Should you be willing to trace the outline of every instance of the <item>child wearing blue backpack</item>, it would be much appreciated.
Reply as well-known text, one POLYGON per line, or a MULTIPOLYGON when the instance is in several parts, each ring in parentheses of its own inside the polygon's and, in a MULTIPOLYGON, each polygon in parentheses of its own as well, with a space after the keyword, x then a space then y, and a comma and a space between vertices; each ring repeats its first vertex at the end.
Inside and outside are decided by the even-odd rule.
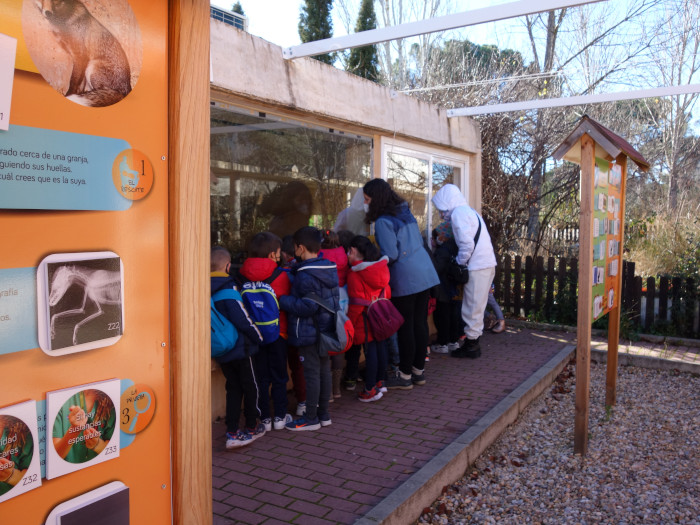
POLYGON ((279 311, 278 298, 289 294, 291 286, 288 273, 281 269, 281 240, 271 232, 262 232, 253 236, 248 247, 248 256, 240 270, 242 297, 248 311, 252 316, 263 336, 263 344, 254 359, 256 376, 260 390, 258 398, 258 405, 263 423, 267 431, 272 429, 281 430, 293 418, 287 412, 287 324, 286 314, 279 311), (270 388, 272 396, 273 413, 270 412, 270 388))
POLYGON ((339 306, 338 276, 335 264, 318 256, 321 249, 322 236, 320 231, 313 227, 308 226, 295 231, 294 238, 295 256, 300 263, 293 271, 294 277, 290 294, 280 298, 280 308, 288 313, 289 325, 289 343, 298 348, 303 367, 304 376, 306 384, 306 411, 304 415, 286 425, 287 429, 293 431, 313 431, 331 424, 331 418, 329 412, 329 401, 331 394, 331 381, 330 358, 319 343, 321 335, 335 332, 335 316, 325 308, 337 313, 339 306), (317 301, 322 302, 326 308, 319 305, 317 301))
POLYGON ((234 347, 225 353, 214 357, 226 378, 226 449, 232 449, 247 445, 265 434, 265 425, 256 423, 259 413, 257 405, 258 390, 254 372, 253 357, 257 352, 262 340, 261 334, 244 307, 235 281, 228 273, 231 263, 230 253, 224 247, 213 247, 211 253, 210 267, 211 271, 211 292, 215 310, 233 324, 238 334, 234 347), (242 402, 245 424, 243 428, 239 428, 242 402))

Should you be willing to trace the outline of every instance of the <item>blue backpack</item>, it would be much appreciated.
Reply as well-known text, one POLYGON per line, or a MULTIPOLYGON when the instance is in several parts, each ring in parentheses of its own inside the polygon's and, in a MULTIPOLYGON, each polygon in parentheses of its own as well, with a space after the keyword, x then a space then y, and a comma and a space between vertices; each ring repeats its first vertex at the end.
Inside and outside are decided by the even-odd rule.
POLYGON ((222 314, 215 308, 215 302, 222 300, 241 300, 241 296, 237 290, 230 288, 226 288, 218 291, 211 297, 211 357, 214 358, 222 356, 232 350, 235 346, 238 339, 238 332, 234 325, 222 314))
POLYGON ((280 331, 279 320, 280 314, 278 301, 275 293, 270 284, 283 272, 280 268, 276 268, 270 277, 262 281, 249 281, 241 283, 241 294, 245 308, 260 332, 263 340, 262 344, 265 345, 275 342, 280 336, 280 331))

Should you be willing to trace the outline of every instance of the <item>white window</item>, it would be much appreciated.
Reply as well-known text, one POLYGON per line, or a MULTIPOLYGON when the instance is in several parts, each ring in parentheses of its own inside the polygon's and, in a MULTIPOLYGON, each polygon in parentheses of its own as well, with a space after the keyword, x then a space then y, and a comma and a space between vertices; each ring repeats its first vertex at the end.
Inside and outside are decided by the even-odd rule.
POLYGON ((425 146, 387 138, 381 138, 381 177, 389 182, 394 190, 408 202, 422 232, 429 238, 432 230, 441 220, 431 201, 434 194, 445 184, 452 183, 459 187, 467 200, 469 199, 467 178, 469 158, 466 154, 448 153, 425 146))

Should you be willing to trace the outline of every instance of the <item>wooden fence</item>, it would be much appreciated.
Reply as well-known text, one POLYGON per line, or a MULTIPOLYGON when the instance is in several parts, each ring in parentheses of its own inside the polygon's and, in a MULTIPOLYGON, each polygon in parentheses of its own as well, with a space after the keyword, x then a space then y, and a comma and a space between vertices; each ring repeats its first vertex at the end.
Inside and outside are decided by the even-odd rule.
MULTIPOLYGON (((537 258, 506 255, 497 265, 495 281, 495 296, 505 313, 538 321, 575 325, 577 317, 577 300, 578 260, 574 258, 537 258)), ((624 261, 622 277, 622 306, 623 326, 626 322, 631 330, 683 337, 700 338, 700 309, 698 289, 693 279, 661 277, 657 280, 649 277, 644 282, 641 276, 635 276, 635 266, 633 262, 624 261)))

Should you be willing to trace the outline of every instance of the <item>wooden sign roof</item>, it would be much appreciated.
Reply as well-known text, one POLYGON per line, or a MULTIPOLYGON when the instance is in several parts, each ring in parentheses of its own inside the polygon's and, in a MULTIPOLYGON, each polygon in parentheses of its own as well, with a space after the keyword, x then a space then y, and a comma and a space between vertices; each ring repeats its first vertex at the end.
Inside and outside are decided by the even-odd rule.
POLYGON ((634 149, 627 141, 604 126, 584 114, 576 127, 555 151, 552 156, 557 160, 564 159, 580 165, 581 156, 580 139, 584 134, 588 134, 596 143, 596 156, 600 158, 612 157, 614 160, 622 152, 637 164, 640 169, 645 172, 649 169, 650 165, 639 152, 634 149))

